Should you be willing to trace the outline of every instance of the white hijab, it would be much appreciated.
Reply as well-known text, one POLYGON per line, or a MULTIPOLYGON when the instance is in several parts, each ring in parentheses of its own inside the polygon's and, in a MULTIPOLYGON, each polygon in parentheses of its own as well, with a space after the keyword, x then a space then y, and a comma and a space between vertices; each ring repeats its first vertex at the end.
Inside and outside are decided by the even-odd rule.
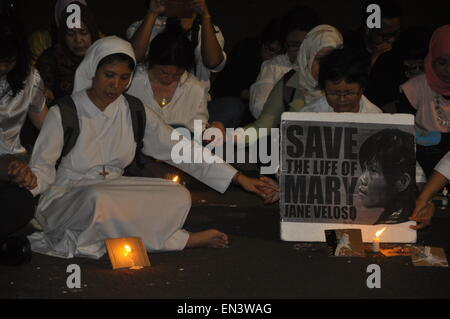
MULTIPOLYGON (((76 70, 73 93, 75 93, 92 87, 92 79, 94 78, 98 65, 103 58, 113 54, 122 53, 131 57, 136 64, 136 61, 134 51, 130 43, 116 36, 109 36, 98 40, 89 47, 83 60, 76 70)), ((133 78, 131 77, 127 87, 128 88, 133 78)))
POLYGON ((297 60, 299 67, 299 83, 305 94, 306 104, 317 98, 324 94, 318 88, 318 82, 313 77, 311 71, 312 66, 318 52, 323 49, 328 47, 337 48, 341 47, 343 44, 343 38, 340 32, 335 27, 328 25, 319 25, 311 30, 306 36, 299 50, 297 60))
POLYGON ((60 21, 60 19, 63 12, 66 7, 73 2, 78 2, 86 6, 87 6, 87 4, 85 0, 58 0, 55 6, 55 12, 54 10, 55 20, 56 24, 59 29, 60 21))

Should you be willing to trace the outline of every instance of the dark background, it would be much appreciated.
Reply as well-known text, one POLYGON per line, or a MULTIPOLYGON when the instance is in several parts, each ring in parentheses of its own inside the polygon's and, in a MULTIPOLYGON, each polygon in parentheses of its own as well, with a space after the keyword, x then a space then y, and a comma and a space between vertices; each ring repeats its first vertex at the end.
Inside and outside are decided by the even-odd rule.
MULTIPOLYGON (((321 16, 323 22, 335 26, 342 31, 358 28, 360 21, 360 15, 364 1, 359 0, 236 0, 207 0, 214 23, 221 28, 225 38, 227 52, 241 39, 258 33, 270 18, 282 15, 293 6, 299 4, 307 5, 317 10, 321 16)), ((133 22, 141 19, 144 15, 144 0, 86 0, 89 5, 95 13, 100 29, 107 35, 114 35, 124 36, 127 27, 133 22)), ((425 26, 433 29, 444 24, 450 23, 450 0, 425 0, 419 1, 401 0, 404 12, 404 28, 415 26, 425 26)), ((50 22, 56 0, 17 0, 20 20, 24 23, 28 32, 46 26, 50 22)))

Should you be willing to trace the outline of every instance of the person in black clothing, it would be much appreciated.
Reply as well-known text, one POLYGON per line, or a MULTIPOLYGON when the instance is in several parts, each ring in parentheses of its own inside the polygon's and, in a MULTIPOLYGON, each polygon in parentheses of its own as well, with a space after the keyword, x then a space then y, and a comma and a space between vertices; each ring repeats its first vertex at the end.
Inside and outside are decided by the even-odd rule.
MULTIPOLYGON (((371 0, 364 3, 362 14, 362 26, 357 30, 348 33, 344 35, 344 42, 346 47, 349 47, 356 51, 367 56, 371 63, 372 69, 369 84, 364 95, 373 103, 378 106, 386 112, 390 112, 390 110, 384 109, 384 105, 392 101, 392 93, 387 95, 385 91, 386 87, 385 83, 393 84, 389 82, 393 77, 392 72, 402 66, 399 60, 385 59, 386 54, 391 51, 400 33, 402 14, 402 9, 397 0, 371 0), (370 4, 375 4, 379 6, 381 10, 381 28, 368 29, 367 25, 367 20, 370 14, 365 11, 370 4)), ((388 91, 392 90, 389 86, 388 91)))
POLYGON ((365 96, 372 102, 382 108, 384 112, 391 113, 397 113, 396 105, 400 96, 400 85, 412 78, 424 72, 424 60, 428 52, 428 44, 432 34, 430 30, 420 27, 415 27, 407 30, 400 35, 392 50, 380 56, 377 62, 372 68, 369 84, 365 92, 365 96))
MULTIPOLYGON (((244 39, 237 44, 232 51, 225 69, 219 73, 213 83, 211 92, 214 99, 219 99, 226 103, 235 103, 241 105, 240 109, 249 109, 245 106, 248 102, 249 98, 249 88, 255 81, 259 73, 262 62, 270 59, 282 52, 282 45, 280 41, 281 35, 281 21, 278 19, 272 19, 265 27, 262 33, 258 36, 244 39)), ((244 118, 252 117, 248 111, 244 118)), ((248 122, 252 120, 243 119, 248 122)))

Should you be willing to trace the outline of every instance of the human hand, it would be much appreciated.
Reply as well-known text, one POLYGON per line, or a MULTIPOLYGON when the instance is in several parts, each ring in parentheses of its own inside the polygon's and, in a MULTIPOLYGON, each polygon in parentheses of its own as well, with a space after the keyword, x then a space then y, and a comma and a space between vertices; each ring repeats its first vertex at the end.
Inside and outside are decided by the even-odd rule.
POLYGON ((388 42, 383 42, 377 45, 376 45, 372 54, 371 59, 372 65, 375 64, 376 60, 383 54, 391 50, 392 50, 392 44, 388 42))
POLYGON ((55 100, 55 96, 52 90, 45 88, 44 91, 44 95, 46 98, 48 104, 53 101, 55 100))
POLYGON ((148 8, 149 13, 153 13, 157 15, 158 15, 164 12, 166 8, 165 5, 166 5, 166 1, 164 0, 149 0, 149 10, 148 8))
POLYGON ((234 179, 235 183, 239 184, 241 187, 247 191, 254 193, 264 199, 264 204, 271 204, 276 197, 275 192, 279 192, 279 188, 273 184, 267 182, 263 180, 252 178, 238 173, 234 179))
POLYGON ((221 137, 219 136, 216 137, 216 136, 213 137, 210 142, 212 142, 216 140, 216 143, 223 144, 226 140, 226 129, 223 123, 221 122, 216 122, 218 121, 211 123, 210 127, 219 129, 221 133, 221 137))
POLYGON ((433 202, 429 201, 422 201, 418 200, 417 202, 416 200, 416 206, 411 217, 410 216, 409 220, 418 222, 416 226, 410 226, 411 229, 416 230, 420 230, 430 225, 431 224, 431 220, 434 214, 435 210, 435 206, 433 202))
POLYGON ((31 190, 37 187, 37 179, 29 166, 25 162, 18 160, 14 160, 9 164, 8 169, 8 173, 11 178, 11 182, 17 184, 19 187, 24 188, 31 190))
POLYGON ((209 11, 206 2, 206 0, 191 0, 190 2, 190 6, 194 11, 196 13, 201 16, 209 16, 209 11))
MULTIPOLYGON (((279 190, 277 191, 273 191, 271 197, 266 199, 267 202, 270 203, 274 203, 279 201, 280 199, 280 192, 279 190)), ((274 180, 270 178, 264 176, 259 179, 275 187, 279 188, 279 187, 278 183, 274 180)))

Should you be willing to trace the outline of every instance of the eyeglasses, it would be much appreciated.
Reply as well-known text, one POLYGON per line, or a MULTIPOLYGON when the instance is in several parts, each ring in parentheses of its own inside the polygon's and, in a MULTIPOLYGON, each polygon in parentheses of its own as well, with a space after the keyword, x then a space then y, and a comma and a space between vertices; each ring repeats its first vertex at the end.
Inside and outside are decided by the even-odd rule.
POLYGON ((329 92, 325 91, 326 96, 327 96, 334 99, 343 98, 353 99, 359 96, 360 92, 361 91, 349 92, 329 92))

